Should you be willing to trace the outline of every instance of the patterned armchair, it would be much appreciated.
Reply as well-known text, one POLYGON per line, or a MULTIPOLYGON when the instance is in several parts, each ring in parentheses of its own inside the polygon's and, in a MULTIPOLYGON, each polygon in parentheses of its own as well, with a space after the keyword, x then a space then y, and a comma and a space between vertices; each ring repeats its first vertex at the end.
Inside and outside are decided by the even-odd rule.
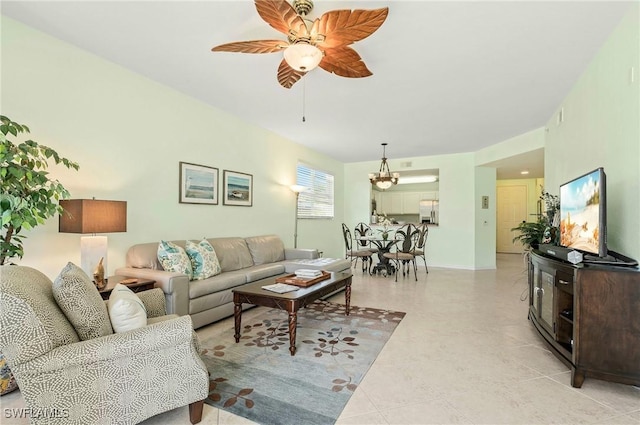
POLYGON ((199 356, 199 348, 189 316, 161 316, 165 312, 163 291, 158 288, 136 294, 145 305, 149 319, 147 326, 121 333, 114 333, 82 341, 54 298, 51 280, 35 269, 21 266, 1 266, 0 271, 0 351, 5 355, 31 414, 31 424, 91 424, 95 423, 134 424, 160 413, 188 404, 192 424, 201 421, 203 401, 208 396, 208 371, 199 356))

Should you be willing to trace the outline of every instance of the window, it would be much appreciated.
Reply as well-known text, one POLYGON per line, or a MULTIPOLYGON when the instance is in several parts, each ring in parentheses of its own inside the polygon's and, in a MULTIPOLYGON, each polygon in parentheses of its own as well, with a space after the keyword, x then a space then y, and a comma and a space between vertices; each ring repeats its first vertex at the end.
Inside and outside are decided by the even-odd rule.
POLYGON ((299 195, 298 205, 298 218, 307 218, 311 219, 324 218, 334 218, 334 176, 323 171, 314 169, 305 164, 298 163, 297 168, 297 184, 308 188, 299 195))

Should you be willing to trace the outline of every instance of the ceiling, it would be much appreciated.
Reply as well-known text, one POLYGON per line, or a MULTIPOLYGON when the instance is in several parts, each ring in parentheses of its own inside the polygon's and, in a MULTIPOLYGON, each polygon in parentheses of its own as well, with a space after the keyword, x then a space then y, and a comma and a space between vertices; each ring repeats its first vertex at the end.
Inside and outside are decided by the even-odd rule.
MULTIPOLYGON (((368 38, 353 45, 374 75, 356 80, 336 76, 316 68, 290 89, 281 88, 275 75, 282 56, 278 53, 259 55, 211 52, 212 46, 233 41, 285 38, 259 18, 252 1, 10 1, 2 0, 2 14, 68 42, 261 127, 346 163, 381 159, 381 142, 388 142, 387 156, 392 159, 476 151, 545 125, 632 3, 605 1, 340 1, 316 0, 311 19, 333 9, 370 9, 389 6, 389 16, 381 28, 368 38)), ((533 170, 542 169, 542 154, 535 152, 517 159, 533 170)), ((518 175, 503 174, 503 178, 522 177, 518 175)))

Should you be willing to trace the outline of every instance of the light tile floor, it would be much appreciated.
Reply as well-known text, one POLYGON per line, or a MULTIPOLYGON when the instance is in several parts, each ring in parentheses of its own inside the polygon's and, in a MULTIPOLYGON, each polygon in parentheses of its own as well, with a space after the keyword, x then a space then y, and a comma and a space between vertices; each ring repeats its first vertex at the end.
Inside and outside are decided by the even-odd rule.
MULTIPOLYGON (((421 268, 417 280, 400 276, 397 283, 390 278, 363 276, 358 268, 354 272, 352 299, 354 305, 400 310, 407 314, 370 369, 339 418, 337 425, 357 424, 640 424, 640 388, 587 378, 581 390, 570 387, 570 371, 548 351, 527 319, 528 310, 526 268, 521 255, 498 254, 496 270, 472 271, 430 267, 429 275, 421 268)), ((248 420, 205 405, 202 424, 252 424, 248 420)), ((189 424, 187 408, 183 407, 147 420, 143 424, 189 424)), ((4 418, 4 408, 24 406, 19 391, 0 398, 3 409, 2 423, 27 423, 4 418)), ((197 330, 202 339, 233 326, 232 318, 197 330)), ((343 293, 334 297, 335 302, 344 302, 343 293)), ((257 314, 260 309, 253 309, 243 314, 257 314)))

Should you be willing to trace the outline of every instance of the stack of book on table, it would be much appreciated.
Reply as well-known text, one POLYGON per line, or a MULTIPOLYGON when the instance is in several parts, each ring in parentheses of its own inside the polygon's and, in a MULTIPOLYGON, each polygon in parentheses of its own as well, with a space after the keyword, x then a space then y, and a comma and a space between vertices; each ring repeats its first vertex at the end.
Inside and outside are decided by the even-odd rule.
POLYGON ((323 275, 322 271, 318 270, 308 269, 299 269, 294 272, 297 278, 304 279, 314 279, 323 275))
POLYGON ((320 270, 300 269, 291 274, 278 277, 274 280, 278 283, 284 283, 294 285, 301 287, 308 287, 315 284, 319 282, 330 278, 331 274, 320 270))

